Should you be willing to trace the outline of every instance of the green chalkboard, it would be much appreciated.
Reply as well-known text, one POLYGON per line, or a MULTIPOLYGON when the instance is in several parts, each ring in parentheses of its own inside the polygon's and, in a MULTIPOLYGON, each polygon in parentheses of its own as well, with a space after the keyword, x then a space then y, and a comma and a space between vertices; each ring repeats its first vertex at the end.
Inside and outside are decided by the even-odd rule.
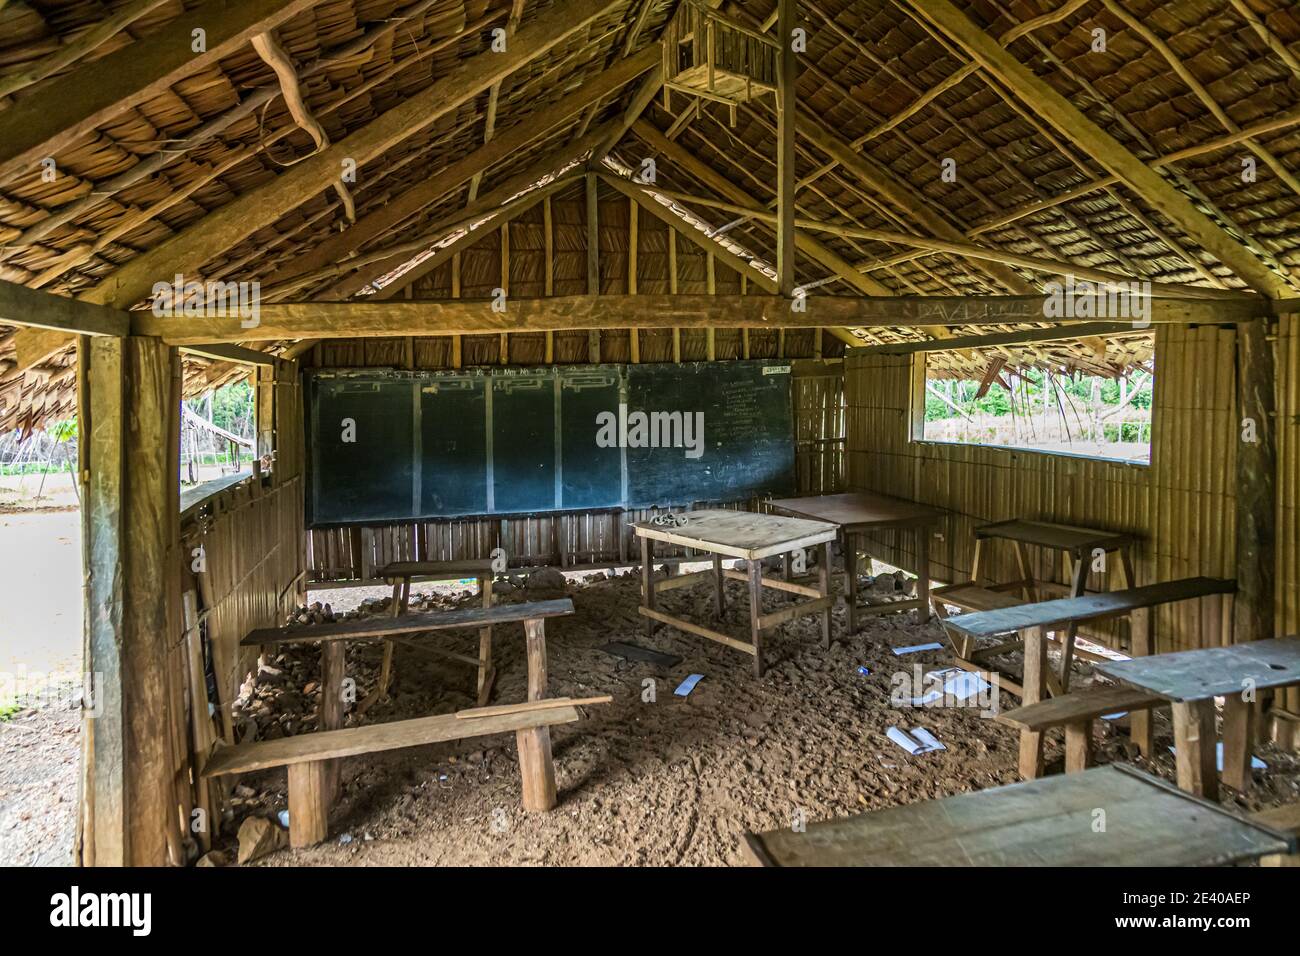
POLYGON ((789 366, 761 361, 429 372, 338 370, 308 373, 309 520, 313 526, 478 515, 689 504, 793 493, 793 457, 789 366))

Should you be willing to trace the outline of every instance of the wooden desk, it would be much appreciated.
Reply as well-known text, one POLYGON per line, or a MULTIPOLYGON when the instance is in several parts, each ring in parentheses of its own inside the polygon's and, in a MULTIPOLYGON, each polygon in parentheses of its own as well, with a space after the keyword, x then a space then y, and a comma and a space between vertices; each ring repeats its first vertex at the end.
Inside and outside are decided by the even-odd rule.
MULTIPOLYGON (((379 576, 387 580, 393 587, 391 606, 392 616, 397 617, 407 613, 412 580, 441 581, 474 578, 479 589, 482 607, 489 608, 493 605, 492 583, 494 575, 491 559, 473 559, 461 561, 400 561, 387 564, 379 572, 379 576)), ((492 627, 488 625, 479 630, 479 647, 477 697, 479 706, 485 706, 490 698, 492 680, 495 672, 492 665, 492 627)), ((378 700, 386 696, 391 677, 394 647, 393 641, 385 642, 379 682, 373 693, 358 706, 358 712, 363 713, 378 700)))
POLYGON ((1081 597, 1094 553, 1099 549, 1105 553, 1118 552, 1121 588, 1136 586, 1131 554, 1132 536, 1126 534, 1017 518, 982 526, 974 531, 976 541, 971 573, 971 582, 979 583, 983 546, 986 541, 999 539, 1011 542, 1015 551, 1026 601, 1039 601, 1038 591, 1052 587, 1035 581, 1030 571, 1026 547, 1031 545, 1062 553, 1066 561, 1067 576, 1071 582, 1067 593, 1069 597, 1081 597))
POLYGON ((1295 837, 1238 817, 1210 802, 1191 796, 1155 777, 1125 765, 1110 765, 1068 775, 1051 777, 808 825, 803 834, 786 829, 745 836, 745 848, 753 863, 769 866, 1212 866, 1251 861, 1295 846, 1295 837), (1094 831, 1096 809, 1105 808, 1105 833, 1094 831))
POLYGON ((1129 685, 1158 695, 1172 702, 1175 736, 1177 779, 1180 787, 1215 800, 1218 792, 1214 697, 1225 697, 1223 729, 1224 754, 1223 781, 1241 791, 1250 784, 1250 754, 1254 737, 1255 704, 1243 699, 1243 691, 1252 687, 1255 691, 1300 684, 1300 637, 1290 637, 1163 654, 1098 664, 1095 671, 1129 685))
POLYGON ((929 588, 929 536, 945 514, 940 510, 901 499, 872 493, 853 492, 840 494, 779 499, 769 502, 768 507, 776 513, 832 523, 840 529, 843 539, 849 633, 857 632, 858 604, 857 547, 853 540, 874 532, 892 529, 911 530, 915 536, 917 561, 917 597, 913 600, 870 606, 863 610, 869 615, 916 609, 921 623, 928 621, 930 609, 929 588))
POLYGON ((838 535, 835 526, 824 522, 741 511, 703 510, 678 513, 679 524, 663 524, 647 521, 632 526, 641 541, 642 590, 643 602, 638 612, 647 619, 647 634, 652 634, 657 621, 753 655, 755 676, 763 676, 762 633, 794 618, 815 612, 822 615, 823 645, 830 646, 830 542, 838 535), (695 583, 711 575, 715 590, 715 617, 721 621, 725 613, 724 581, 727 577, 747 581, 749 591, 751 643, 746 643, 727 635, 657 610, 657 593, 695 583), (815 588, 762 576, 762 558, 820 545, 819 585, 815 588), (713 570, 678 575, 657 582, 653 575, 653 542, 660 541, 712 553, 713 570), (762 614, 762 590, 764 586, 812 598, 767 614, 762 614), (724 571, 721 563, 724 556, 746 559, 748 572, 724 571))

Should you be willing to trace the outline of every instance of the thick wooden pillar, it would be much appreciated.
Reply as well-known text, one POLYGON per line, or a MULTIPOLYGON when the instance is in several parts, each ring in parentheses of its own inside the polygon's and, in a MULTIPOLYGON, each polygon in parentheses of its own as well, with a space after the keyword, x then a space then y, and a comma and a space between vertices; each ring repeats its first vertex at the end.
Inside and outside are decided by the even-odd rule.
POLYGON ((92 675, 93 705, 87 712, 83 737, 82 810, 78 858, 85 865, 161 865, 178 862, 180 834, 171 763, 172 750, 167 645, 178 617, 171 605, 180 601, 175 579, 179 566, 179 451, 177 438, 179 362, 175 351, 156 339, 98 337, 80 341, 83 479, 83 548, 85 556, 85 671, 92 675))
POLYGON ((1274 362, 1265 319, 1239 323, 1236 332, 1239 447, 1237 457, 1236 577, 1238 588, 1234 604, 1234 643, 1274 638, 1276 488, 1275 399, 1274 362))

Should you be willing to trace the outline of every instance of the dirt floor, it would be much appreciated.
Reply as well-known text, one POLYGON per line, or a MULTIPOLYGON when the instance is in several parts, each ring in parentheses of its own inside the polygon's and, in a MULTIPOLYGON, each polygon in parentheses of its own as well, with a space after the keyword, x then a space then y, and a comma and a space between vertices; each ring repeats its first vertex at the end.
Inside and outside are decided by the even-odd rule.
MULTIPOLYGON (((841 608, 835 613, 835 642, 825 650, 815 617, 788 624, 770 642, 770 665, 764 679, 755 679, 747 655, 661 627, 647 639, 636 578, 630 576, 569 586, 577 614, 547 622, 551 695, 613 694, 614 704, 590 708, 583 722, 552 728, 560 806, 551 814, 523 812, 513 739, 504 736, 347 759, 343 766, 341 799, 332 812, 330 841, 311 849, 276 851, 258 865, 716 865, 741 863, 741 834, 1012 783, 1015 779, 1017 735, 972 707, 895 707, 890 693, 901 676, 951 665, 948 649, 895 656, 890 649, 943 640, 938 624, 919 626, 896 614, 873 619, 859 635, 845 639, 841 608), (623 661, 598 649, 615 639, 682 656, 681 663, 668 669, 623 661), (892 725, 928 728, 948 749, 911 757, 884 736, 892 725), (673 689, 692 672, 705 675, 689 697, 676 696, 673 689)), ((364 720, 387 721, 472 707, 473 669, 436 660, 411 647, 398 647, 392 700, 376 706, 364 720)), ((257 721, 311 729, 314 700, 299 692, 318 677, 317 654, 306 649, 274 659, 257 692, 268 706, 257 721)), ((1265 746, 1256 751, 1269 765, 1246 795, 1225 790, 1225 802, 1249 809, 1300 799, 1300 759, 1265 746)), ((288 806, 283 770, 245 776, 236 792, 230 831, 249 813, 272 817, 288 806)), ((526 675, 521 627, 499 628, 495 644, 499 673, 494 703, 524 700, 526 675)), ((1138 757, 1126 737, 1108 728, 1099 749, 1101 761, 1125 759, 1172 779, 1171 728, 1160 716, 1155 767, 1138 757)), ((703 585, 665 594, 668 611, 708 623, 712 593, 703 585)), ((363 646, 349 651, 348 668, 364 697, 378 672, 379 648, 363 646)), ((732 583, 728 631, 744 635, 743 585, 732 583)), ((446 646, 473 654, 475 637, 446 638, 446 646)), ((1048 741, 1048 767, 1063 760, 1060 740, 1048 741)), ((478 603, 467 589, 456 603, 436 596, 429 606, 478 603)), ((553 597, 555 592, 519 592, 500 600, 553 597)), ((1081 664, 1074 680, 1086 684, 1088 667, 1081 664)), ((347 591, 313 596, 347 600, 347 591)), ((377 601, 362 613, 384 613, 377 601)), ((767 610, 788 600, 776 594, 767 610)))

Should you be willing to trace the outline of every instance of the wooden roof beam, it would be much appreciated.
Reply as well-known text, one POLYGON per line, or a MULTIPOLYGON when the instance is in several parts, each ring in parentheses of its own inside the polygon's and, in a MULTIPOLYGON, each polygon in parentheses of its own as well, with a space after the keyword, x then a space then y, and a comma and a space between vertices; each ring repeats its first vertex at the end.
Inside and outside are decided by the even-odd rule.
POLYGON ((426 207, 436 202, 496 164, 510 158, 604 96, 616 91, 660 63, 658 50, 648 49, 637 55, 620 61, 572 93, 497 135, 488 143, 442 169, 430 178, 407 189, 345 231, 331 236, 265 279, 263 285, 274 286, 335 264, 353 254, 365 244, 383 236, 426 207))
POLYGON ((0 322, 28 328, 75 334, 116 336, 120 337, 128 334, 130 321, 127 312, 33 289, 0 279, 0 322))
POLYGON ((156 32, 92 61, 82 63, 31 96, 18 98, 9 109, 0 113, 0 182, 27 171, 35 178, 40 173, 39 161, 71 145, 75 140, 163 91, 182 78, 195 73, 244 46, 253 37, 275 27, 316 4, 317 0, 211 0, 183 13, 156 32), (192 30, 205 30, 205 52, 193 52, 192 30))
POLYGON ((795 231, 794 227, 796 187, 795 174, 796 165, 795 134, 797 73, 796 56, 792 48, 792 34, 797 22, 797 0, 778 0, 777 12, 778 54, 776 105, 777 121, 777 205, 776 228, 776 267, 781 295, 794 295, 795 275, 795 231))
MULTIPOLYGON (((789 300, 776 295, 637 295, 560 296, 510 299, 505 312, 494 311, 491 300, 375 301, 369 296, 342 302, 308 302, 262 305, 259 325, 244 329, 238 316, 197 316, 161 317, 145 311, 131 313, 133 334, 159 336, 172 345, 349 337, 390 337, 618 328, 786 328, 955 326, 1045 322, 1043 296, 963 296, 883 297, 808 296, 806 312, 792 311, 789 300)), ((1261 300, 1245 297, 1234 302, 1197 299, 1151 299, 1149 320, 1153 323, 1236 323, 1256 320, 1268 306, 1261 300)), ((1096 319, 1058 320, 1060 325, 1088 324, 1096 319)))
POLYGON ((1248 287, 1270 298, 1280 298, 1288 287, 1286 282, 1200 211, 1177 189, 1084 115, 1065 98, 1016 59, 948 0, 904 0, 904 5, 945 34, 993 76, 997 78, 1055 128, 1092 157, 1239 276, 1248 287))
MULTIPOLYGON (((501 87, 502 83, 499 81, 490 86, 484 124, 484 145, 490 143, 494 135, 501 87)), ((511 11, 504 29, 507 45, 510 37, 514 35, 522 18, 525 0, 512 0, 511 11)), ((476 199, 484 170, 480 170, 472 176, 469 191, 469 198, 471 202, 476 199)))

